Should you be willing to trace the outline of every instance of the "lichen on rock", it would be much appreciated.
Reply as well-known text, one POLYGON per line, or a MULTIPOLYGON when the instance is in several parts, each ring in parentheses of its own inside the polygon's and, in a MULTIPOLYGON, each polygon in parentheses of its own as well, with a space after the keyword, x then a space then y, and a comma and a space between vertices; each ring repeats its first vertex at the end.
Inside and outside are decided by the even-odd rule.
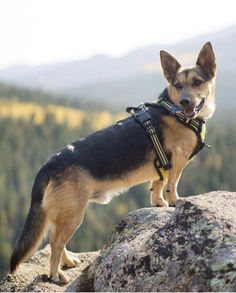
POLYGON ((93 279, 95 291, 236 291, 236 243, 235 239, 236 225, 236 194, 227 192, 212 192, 207 194, 185 198, 178 201, 176 209, 164 208, 150 208, 132 212, 116 227, 106 243, 99 256, 88 271, 88 276, 93 279))

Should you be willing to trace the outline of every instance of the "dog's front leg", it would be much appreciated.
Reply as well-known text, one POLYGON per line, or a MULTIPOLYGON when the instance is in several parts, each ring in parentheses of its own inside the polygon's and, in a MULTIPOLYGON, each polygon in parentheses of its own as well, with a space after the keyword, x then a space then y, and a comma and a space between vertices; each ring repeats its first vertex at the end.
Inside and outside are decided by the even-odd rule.
POLYGON ((162 180, 164 181, 158 180, 154 180, 156 181, 152 181, 150 186, 151 196, 150 200, 151 202, 151 206, 156 207, 168 207, 168 202, 164 199, 163 194, 163 190, 165 187, 167 183, 167 180, 162 180))
POLYGON ((171 162, 173 167, 169 170, 169 176, 167 184, 166 193, 166 195, 169 206, 175 206, 176 201, 179 197, 177 192, 177 188, 180 177, 184 168, 187 164, 189 159, 189 153, 185 152, 179 147, 172 152, 171 162))

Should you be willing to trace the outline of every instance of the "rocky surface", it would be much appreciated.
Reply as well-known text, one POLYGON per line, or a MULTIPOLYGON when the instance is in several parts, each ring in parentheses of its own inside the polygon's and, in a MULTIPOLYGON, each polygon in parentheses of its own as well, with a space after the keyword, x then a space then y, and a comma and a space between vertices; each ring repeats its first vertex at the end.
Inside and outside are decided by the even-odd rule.
MULTIPOLYGON (((80 277, 82 272, 86 268, 94 261, 99 254, 99 252, 77 253, 70 253, 79 260, 79 265, 75 268, 67 269, 66 272, 70 279, 69 283, 65 285, 59 285, 54 283, 50 281, 47 274, 49 270, 50 252, 50 248, 48 244, 45 248, 35 253, 34 257, 31 257, 29 261, 20 265, 19 269, 15 275, 9 275, 0 282, 0 291, 8 292, 11 291, 18 291, 51 292, 58 292, 67 291, 71 292, 76 291, 78 284, 83 285, 83 281, 80 277)), ((87 282, 85 286, 88 286, 87 282)))
POLYGON ((134 211, 121 221, 107 241, 100 255, 88 270, 88 279, 93 282, 95 291, 236 291, 236 193, 223 192, 219 191, 178 200, 176 209, 166 208, 151 208, 134 211))
POLYGON ((48 272, 50 251, 48 247, 36 253, 28 263, 22 265, 17 275, 6 277, 0 284, 0 291, 143 291, 236 291, 236 193, 219 191, 181 199, 177 202, 176 208, 146 208, 134 211, 121 220, 120 224, 115 228, 106 242, 100 254, 98 252, 75 254, 80 261, 79 267, 67 270, 70 280, 69 284, 61 286, 51 283, 44 274, 48 272))

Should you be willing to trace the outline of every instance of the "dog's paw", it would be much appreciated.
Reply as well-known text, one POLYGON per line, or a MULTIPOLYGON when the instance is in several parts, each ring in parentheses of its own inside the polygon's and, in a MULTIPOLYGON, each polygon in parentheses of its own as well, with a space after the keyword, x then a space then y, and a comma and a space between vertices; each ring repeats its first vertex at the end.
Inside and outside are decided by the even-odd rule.
POLYGON ((63 261, 62 266, 63 267, 68 268, 72 268, 76 267, 79 263, 78 259, 71 257, 67 257, 67 259, 63 261))
POLYGON ((156 201, 151 203, 152 207, 168 207, 169 205, 167 201, 163 199, 159 199, 156 201))
POLYGON ((172 200, 168 199, 167 200, 170 208, 171 207, 175 207, 176 205, 176 201, 177 203, 178 198, 174 199, 170 199, 172 200))
POLYGON ((168 196, 167 195, 167 200, 170 207, 175 207, 176 205, 176 203, 179 197, 177 196, 172 197, 168 196))
POLYGON ((69 279, 68 281, 68 278, 65 273, 60 270, 58 270, 58 273, 54 275, 51 276, 51 281, 59 285, 63 285, 68 283, 69 279))

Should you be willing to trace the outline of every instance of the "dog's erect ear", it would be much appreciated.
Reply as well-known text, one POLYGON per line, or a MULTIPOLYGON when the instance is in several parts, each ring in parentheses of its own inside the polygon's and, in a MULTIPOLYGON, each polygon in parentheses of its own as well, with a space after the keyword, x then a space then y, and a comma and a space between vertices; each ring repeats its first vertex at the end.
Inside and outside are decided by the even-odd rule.
POLYGON ((213 51, 212 46, 210 42, 207 42, 203 47, 200 52, 197 60, 196 65, 200 66, 203 71, 207 76, 207 77, 211 79, 215 76, 216 70, 215 56, 213 51))
POLYGON ((171 55, 167 52, 161 49, 160 54, 161 63, 164 75, 168 82, 173 83, 174 80, 177 72, 178 70, 181 66, 177 60, 171 55))

